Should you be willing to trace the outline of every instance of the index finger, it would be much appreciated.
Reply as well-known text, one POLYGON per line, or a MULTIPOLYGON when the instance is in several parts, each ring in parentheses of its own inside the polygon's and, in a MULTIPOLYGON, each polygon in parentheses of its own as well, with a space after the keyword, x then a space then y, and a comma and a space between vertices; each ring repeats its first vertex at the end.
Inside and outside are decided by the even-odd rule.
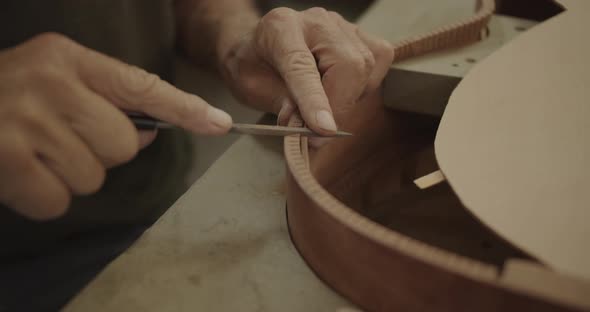
POLYGON ((311 129, 321 134, 332 134, 337 130, 328 99, 324 90, 315 59, 306 43, 301 29, 297 24, 297 20, 286 17, 289 13, 282 13, 271 12, 264 17, 258 31, 259 36, 258 45, 259 52, 271 62, 284 80, 291 95, 299 108, 303 118, 311 129))
POLYGON ((86 48, 79 56, 76 68, 81 79, 89 88, 121 109, 141 112, 194 132, 202 134, 221 134, 227 132, 232 124, 232 119, 228 114, 212 106, 198 96, 181 91, 153 74, 148 73, 142 69, 124 63, 115 59, 86 48))

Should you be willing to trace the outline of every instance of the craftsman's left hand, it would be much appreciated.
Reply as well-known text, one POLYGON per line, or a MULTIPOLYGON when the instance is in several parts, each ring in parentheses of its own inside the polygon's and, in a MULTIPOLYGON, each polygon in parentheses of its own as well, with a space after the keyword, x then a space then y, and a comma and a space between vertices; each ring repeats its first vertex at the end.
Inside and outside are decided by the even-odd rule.
POLYGON ((376 38, 359 30, 356 25, 349 23, 338 14, 321 8, 314 8, 299 12, 286 8, 279 8, 271 11, 242 36, 234 36, 235 40, 220 40, 219 57, 221 64, 221 71, 236 95, 254 107, 278 114, 280 124, 284 124, 298 108, 308 127, 321 134, 327 135, 337 131, 337 125, 333 117, 346 112, 364 94, 376 89, 381 83, 389 68, 393 58, 393 49, 387 41, 376 38))

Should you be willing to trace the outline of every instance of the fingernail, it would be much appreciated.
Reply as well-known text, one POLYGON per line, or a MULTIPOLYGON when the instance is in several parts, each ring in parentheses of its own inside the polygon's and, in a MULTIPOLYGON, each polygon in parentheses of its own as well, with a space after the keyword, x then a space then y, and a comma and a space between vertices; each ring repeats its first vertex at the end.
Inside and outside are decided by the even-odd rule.
POLYGON ((232 119, 230 115, 223 111, 219 109, 212 107, 208 109, 207 120, 216 126, 223 129, 227 129, 231 127, 232 123, 232 119))
POLYGON ((316 113, 316 120, 319 127, 325 130, 330 131, 337 131, 337 127, 333 117, 331 113, 326 110, 320 110, 320 111, 316 113))

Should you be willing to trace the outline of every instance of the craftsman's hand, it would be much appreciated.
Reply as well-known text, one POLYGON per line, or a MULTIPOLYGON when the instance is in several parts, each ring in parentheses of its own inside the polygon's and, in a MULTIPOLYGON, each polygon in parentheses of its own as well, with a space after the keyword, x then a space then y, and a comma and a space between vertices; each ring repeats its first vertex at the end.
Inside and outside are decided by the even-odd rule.
POLYGON ((393 50, 389 43, 362 32, 354 25, 343 19, 339 14, 319 8, 314 8, 300 12, 285 8, 278 8, 266 14, 252 30, 240 37, 233 35, 236 40, 220 40, 219 57, 223 74, 229 82, 234 92, 243 100, 260 109, 279 114, 279 123, 285 123, 294 111, 299 110, 308 127, 321 134, 330 134, 338 129, 333 117, 345 113, 364 94, 376 89, 381 83, 393 59, 393 50))
MULTIPOLYGON (((231 119, 227 114, 212 107, 198 97, 185 93, 162 81, 156 76, 81 46, 63 36, 55 34, 42 34, 12 49, 0 51, 0 202, 31 218, 44 219, 60 216, 67 208, 72 194, 88 194, 97 191, 101 186, 105 177, 105 169, 128 161, 134 157, 140 147, 140 138, 138 132, 122 110, 141 112, 201 134, 220 134, 226 132, 231 125, 231 119)), ((145 145, 156 133, 147 133, 143 139, 145 145)))

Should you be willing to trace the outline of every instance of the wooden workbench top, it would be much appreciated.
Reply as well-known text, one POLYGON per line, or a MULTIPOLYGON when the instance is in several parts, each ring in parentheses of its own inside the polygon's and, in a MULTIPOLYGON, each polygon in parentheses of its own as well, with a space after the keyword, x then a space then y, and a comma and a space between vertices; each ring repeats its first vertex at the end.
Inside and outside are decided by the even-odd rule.
POLYGON ((112 263, 66 307, 65 311, 293 311, 336 311, 349 305, 347 301, 324 285, 305 264, 291 243, 287 229, 284 192, 285 167, 282 154, 282 140, 277 138, 258 138, 243 136, 223 154, 198 182, 194 184, 138 242, 112 263))

